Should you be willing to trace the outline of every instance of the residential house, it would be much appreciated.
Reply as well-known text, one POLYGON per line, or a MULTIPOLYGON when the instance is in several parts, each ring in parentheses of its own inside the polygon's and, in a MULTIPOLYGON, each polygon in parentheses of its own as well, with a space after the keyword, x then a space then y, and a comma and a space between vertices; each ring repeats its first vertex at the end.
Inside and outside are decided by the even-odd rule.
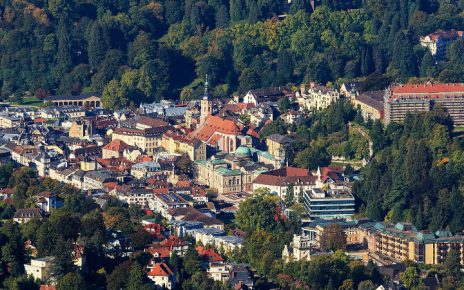
POLYGON ((44 212, 39 208, 24 208, 22 209, 17 209, 14 216, 13 215, 13 220, 18 223, 21 224, 25 223, 33 219, 43 219, 45 216, 44 212))
POLYGON ((272 156, 283 164, 287 161, 287 156, 290 149, 291 144, 293 143, 293 139, 290 138, 286 136, 279 134, 273 134, 266 137, 266 140, 267 152, 271 154, 272 156))
POLYGON ((163 134, 161 146, 169 153, 178 153, 187 154, 192 161, 206 159, 207 157, 207 151, 206 144, 200 140, 194 138, 192 139, 187 136, 176 133, 172 131, 169 131, 163 134))
POLYGON ((127 144, 123 141, 118 139, 114 140, 102 147, 102 159, 118 158, 123 157, 125 152, 135 150, 136 148, 127 144))
POLYGON ((164 263, 159 263, 161 264, 156 264, 152 266, 149 266, 149 271, 147 274, 148 278, 152 281, 153 281, 157 289, 174 289, 174 288, 176 281, 176 276, 174 271, 168 264, 164 263))
POLYGON ((258 107, 258 104, 267 103, 275 103, 281 98, 285 97, 285 93, 281 90, 275 89, 260 89, 256 90, 251 90, 245 95, 243 99, 243 103, 253 104, 258 107))
POLYGON ((30 264, 24 264, 24 266, 25 272, 27 276, 31 276, 35 279, 38 279, 42 281, 48 280, 50 277, 50 267, 53 260, 53 257, 48 256, 44 257, 35 259, 31 259, 31 260, 30 264))
POLYGON ((285 199, 289 189, 294 191, 293 192, 295 200, 300 201, 302 200, 304 191, 309 190, 315 186, 317 177, 311 174, 310 170, 290 167, 284 167, 282 168, 262 173, 255 178, 253 182, 253 192, 261 188, 268 189, 270 193, 277 195, 282 199, 285 199))
POLYGON ((324 86, 312 83, 307 91, 303 91, 298 94, 298 102, 300 106, 310 111, 320 111, 326 108, 340 99, 340 94, 337 90, 331 87, 324 86))
POLYGON ((50 213, 51 210, 56 209, 57 209, 63 206, 63 200, 56 195, 51 193, 52 192, 43 192, 39 194, 37 204, 38 207, 45 212, 50 213))
POLYGON ((460 39, 463 39, 464 33, 463 31, 458 31, 453 29, 448 31, 439 30, 426 36, 420 37, 420 45, 427 48, 434 57, 439 60, 443 59, 446 55, 446 49, 449 44, 460 39))

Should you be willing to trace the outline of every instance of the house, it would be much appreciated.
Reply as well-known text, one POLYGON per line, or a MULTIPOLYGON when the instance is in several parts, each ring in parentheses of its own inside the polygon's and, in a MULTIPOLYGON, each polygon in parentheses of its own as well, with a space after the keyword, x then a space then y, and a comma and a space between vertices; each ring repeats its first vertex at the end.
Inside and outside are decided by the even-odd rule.
POLYGON ((271 154, 271 155, 282 163, 284 163, 287 159, 287 155, 290 147, 294 140, 286 136, 279 134, 272 134, 267 137, 266 140, 267 152, 271 154))
POLYGON ((70 129, 69 130, 69 137, 74 138, 80 138, 80 139, 84 138, 88 138, 93 135, 93 130, 94 130, 92 122, 84 119, 74 120, 73 122, 70 129))
POLYGON ((162 140, 162 147, 169 153, 180 153, 187 154, 192 161, 203 159, 207 159, 207 151, 206 144, 200 140, 195 138, 192 139, 187 136, 176 133, 172 131, 168 131, 163 135, 162 140))
POLYGON ((83 186, 82 186, 84 190, 99 189, 103 189, 104 187, 104 183, 105 183, 116 180, 115 176, 111 173, 107 171, 102 171, 98 170, 100 171, 89 171, 84 175, 83 182, 83 186))
POLYGON ((176 276, 174 271, 168 264, 164 263, 159 263, 161 264, 156 264, 153 266, 149 266, 150 271, 149 271, 147 275, 150 280, 153 281, 157 289, 173 289, 175 285, 176 281, 176 276))
MULTIPOLYGON (((115 128, 112 133, 112 140, 121 140, 127 144, 133 146, 135 146, 139 148, 150 156, 152 156, 155 149, 161 146, 161 139, 163 134, 169 130, 169 126, 166 122, 158 127, 144 128, 145 129, 130 128, 125 128, 123 127, 115 128)), ((140 124, 139 128, 144 126, 144 124, 140 124)))
POLYGON ((229 279, 228 283, 230 288, 237 289, 253 289, 254 285, 254 282, 252 278, 252 275, 249 269, 244 265, 232 265, 232 266, 229 271, 229 279))
POLYGON ((205 262, 208 266, 211 263, 223 262, 224 260, 219 253, 218 253, 212 248, 207 248, 203 246, 198 246, 194 249, 197 251, 199 258, 205 262))
POLYGON ((48 213, 53 209, 57 209, 63 206, 63 200, 54 194, 53 194, 49 192, 43 192, 39 194, 39 198, 37 202, 37 206, 42 210, 48 213))
POLYGON ((168 214, 171 220, 174 220, 190 222, 199 222, 202 224, 202 228, 212 228, 224 230, 224 223, 217 219, 209 216, 205 214, 194 208, 188 207, 183 208, 175 208, 168 210, 168 214))
POLYGON ((441 60, 446 56, 446 49, 449 44, 456 40, 463 39, 464 31, 458 31, 453 29, 448 31, 439 30, 426 36, 420 37, 420 44, 422 47, 426 47, 435 58, 441 60))
POLYGON ((262 173, 255 178, 253 182, 253 192, 261 188, 269 189, 270 193, 275 194, 284 200, 287 194, 289 189, 293 188, 293 192, 295 199, 301 201, 303 196, 303 192, 312 188, 315 186, 317 177, 311 174, 310 170, 290 167, 284 167, 279 169, 269 171, 262 173))
POLYGON ((142 162, 134 164, 131 168, 131 175, 139 179, 144 178, 158 177, 162 176, 162 179, 170 179, 174 174, 175 169, 174 164, 171 164, 164 162, 161 163, 153 161, 145 161, 147 162, 142 162))
POLYGON ((340 93, 332 87, 324 86, 312 82, 308 90, 307 91, 303 90, 297 94, 298 102, 300 106, 310 111, 320 111, 326 108, 340 99, 340 93))
POLYGON ((17 209, 13 218, 14 221, 21 224, 25 223, 33 219, 43 219, 45 216, 44 212, 39 208, 24 208, 22 209, 17 209))
POLYGON ((1 113, 0 116, 0 128, 14 128, 19 126, 21 121, 22 120, 18 117, 5 113, 1 113))
POLYGON ((281 90, 273 89, 260 89, 256 90, 251 90, 245 95, 243 99, 243 103, 252 104, 256 106, 259 104, 264 103, 273 103, 277 102, 280 98, 285 97, 285 95, 281 90))
POLYGON ((305 260, 309 261, 311 256, 311 242, 310 237, 301 235, 297 235, 295 234, 292 241, 288 247, 286 244, 282 253, 282 259, 287 263, 291 261, 298 261, 305 260))
POLYGON ((127 144, 123 141, 118 139, 114 139, 109 143, 102 147, 102 158, 104 159, 117 158, 123 157, 125 152, 135 150, 136 148, 127 144))
POLYGON ((49 256, 41 258, 33 259, 32 258, 30 264, 24 264, 25 271, 27 276, 31 276, 42 281, 46 280, 50 278, 50 274, 49 272, 51 264, 53 260, 53 257, 49 256))
POLYGON ((190 207, 189 203, 180 195, 175 193, 156 193, 153 198, 148 200, 148 204, 150 209, 161 213, 166 219, 169 215, 168 211, 175 208, 190 207))

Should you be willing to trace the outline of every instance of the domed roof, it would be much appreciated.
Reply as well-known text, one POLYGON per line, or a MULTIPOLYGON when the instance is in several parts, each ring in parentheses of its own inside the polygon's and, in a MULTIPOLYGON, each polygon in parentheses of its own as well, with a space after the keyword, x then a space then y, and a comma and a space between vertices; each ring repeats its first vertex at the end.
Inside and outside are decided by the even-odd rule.
POLYGON ((251 152, 250 148, 249 148, 246 146, 239 146, 236 150, 235 155, 238 157, 250 157, 252 153, 251 152))

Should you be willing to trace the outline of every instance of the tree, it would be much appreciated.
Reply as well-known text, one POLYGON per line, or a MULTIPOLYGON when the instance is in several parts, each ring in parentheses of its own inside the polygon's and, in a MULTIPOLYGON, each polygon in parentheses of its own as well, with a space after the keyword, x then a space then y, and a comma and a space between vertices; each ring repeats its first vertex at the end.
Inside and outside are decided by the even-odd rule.
POLYGON ((103 91, 102 98, 102 105, 106 108, 113 110, 121 109, 127 106, 129 100, 127 96, 128 93, 126 89, 120 85, 118 81, 112 79, 108 84, 103 91))
POLYGON ((184 272, 185 272, 187 276, 192 276, 193 274, 201 270, 200 261, 200 260, 197 252, 194 247, 189 247, 187 251, 184 256, 183 261, 184 272))
POLYGON ((346 235, 341 225, 332 223, 326 227, 321 236, 320 241, 320 247, 325 251, 345 250, 346 244, 346 235))
POLYGON ((131 271, 133 262, 129 260, 127 260, 116 266, 113 270, 108 276, 107 274, 107 289, 110 290, 116 290, 123 289, 127 285, 131 271))
POLYGON ((377 289, 377 286, 370 280, 364 280, 366 281, 361 281, 358 286, 358 290, 373 290, 377 289))
POLYGON ((129 290, 146 290, 150 289, 150 286, 145 283, 145 274, 143 271, 141 266, 137 263, 133 263, 130 272, 126 289, 129 290))
POLYGON ((460 251, 455 248, 451 246, 450 245, 451 249, 448 252, 445 260, 444 265, 447 271, 447 275, 451 277, 454 281, 459 281, 462 276, 461 269, 460 255, 460 251))
POLYGON ((292 105, 290 99, 286 97, 279 99, 278 102, 279 111, 282 113, 286 113, 287 112, 291 109, 292 105))
MULTIPOLYGON (((72 241, 65 241, 61 239, 58 239, 52 252, 53 260, 50 267, 50 275, 59 281, 67 274, 76 271, 76 266, 74 263, 73 250, 74 252, 74 246, 72 241)), ((76 278, 73 276, 69 276, 65 281, 76 278)))
POLYGON ((191 173, 192 162, 189 156, 185 154, 176 159, 175 163, 175 167, 178 169, 181 174, 185 174, 190 175, 191 173))
POLYGON ((285 203, 288 207, 294 204, 295 200, 294 185, 290 185, 286 187, 288 188, 287 189, 285 197, 285 203))
POLYGON ((95 21, 91 27, 89 40, 88 47, 88 53, 89 63, 92 70, 96 70, 104 59, 107 51, 109 48, 109 40, 102 26, 99 21, 95 21))
POLYGON ((408 289, 417 289, 417 287, 421 285, 420 271, 417 266, 413 265, 406 267, 406 271, 400 274, 400 278, 401 280, 408 289))
POLYGON ((82 276, 78 273, 74 272, 70 272, 65 275, 60 279, 58 280, 57 287, 58 290, 84 290, 88 289, 87 284, 82 276))

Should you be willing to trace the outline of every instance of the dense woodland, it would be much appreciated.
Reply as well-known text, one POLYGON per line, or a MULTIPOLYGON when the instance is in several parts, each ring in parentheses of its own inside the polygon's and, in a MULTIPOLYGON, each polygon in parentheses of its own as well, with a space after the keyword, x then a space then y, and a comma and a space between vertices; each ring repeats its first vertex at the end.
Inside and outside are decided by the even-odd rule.
POLYGON ((446 61, 436 64, 429 53, 418 45, 418 37, 439 29, 464 29, 464 1, 444 0, 364 0, 356 10, 343 11, 345 1, 323 0, 321 6, 312 12, 308 0, 295 0, 289 7, 285 1, 267 0, 160 0, 156 1, 36 0, 5 0, 0 2, 0 48, 2 52, 0 63, 0 85, 2 98, 20 101, 23 95, 32 94, 40 98, 49 94, 77 94, 90 91, 103 93, 105 105, 111 108, 118 108, 131 103, 147 102, 162 98, 194 98, 200 94, 201 84, 205 74, 209 75, 214 97, 224 97, 253 88, 299 84, 305 81, 313 80, 325 83, 367 76, 367 89, 385 86, 391 81, 407 81, 410 77, 433 78, 445 81, 464 81, 464 73, 462 69, 464 42, 458 42, 451 46, 446 61), (277 17, 286 13, 288 17, 277 17))

